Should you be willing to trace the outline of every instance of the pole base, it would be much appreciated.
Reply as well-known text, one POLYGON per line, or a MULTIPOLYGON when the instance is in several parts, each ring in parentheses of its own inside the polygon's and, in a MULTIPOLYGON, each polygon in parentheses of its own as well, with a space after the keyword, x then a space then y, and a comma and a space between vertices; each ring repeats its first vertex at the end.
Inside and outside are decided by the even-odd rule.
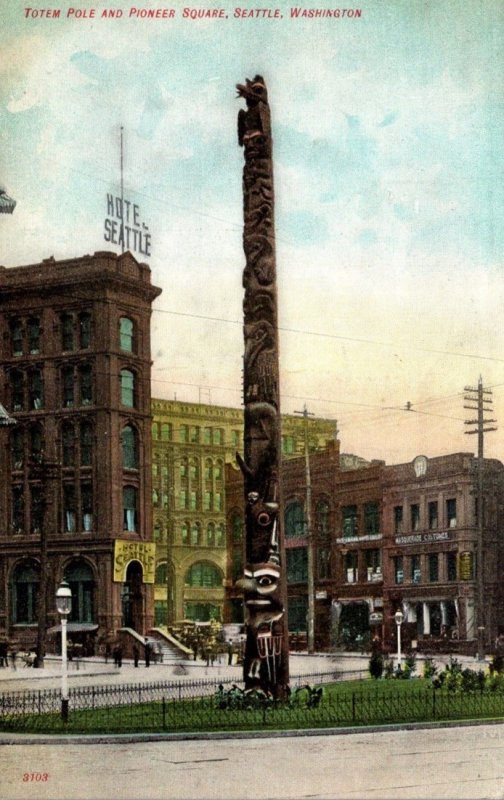
POLYGON ((61 718, 64 723, 68 723, 69 707, 69 700, 67 699, 63 699, 62 697, 61 704, 61 718))

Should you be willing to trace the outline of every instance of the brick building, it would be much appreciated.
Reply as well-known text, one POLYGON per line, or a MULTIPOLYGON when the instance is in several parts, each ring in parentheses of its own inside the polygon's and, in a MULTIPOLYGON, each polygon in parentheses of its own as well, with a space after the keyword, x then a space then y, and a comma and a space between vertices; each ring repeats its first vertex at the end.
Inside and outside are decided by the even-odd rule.
POLYGON ((151 303, 161 291, 150 284, 150 269, 130 254, 100 253, 62 261, 49 258, 37 264, 0 270, 0 396, 17 425, 0 429, 0 635, 29 647, 36 641, 39 597, 45 591, 48 627, 58 625, 54 596, 61 579, 66 578, 72 590, 73 604, 68 628, 72 641, 85 643, 89 651, 124 625, 143 632, 152 625, 154 566, 151 493, 150 328, 151 303))
MULTIPOLYGON (((476 460, 472 454, 460 453, 429 459, 421 455, 408 464, 388 466, 379 461, 368 462, 340 453, 336 442, 324 451, 310 454, 315 601, 315 645, 317 649, 367 647, 371 637, 379 636, 386 650, 393 651, 396 646, 395 612, 399 609, 404 613, 403 633, 405 645, 424 651, 475 652, 477 636, 475 610, 478 594, 476 560, 478 533, 475 508, 476 460)), ((305 460, 298 458, 283 464, 284 523, 286 550, 290 633, 293 645, 305 645, 308 601, 308 553, 305 460)), ((488 652, 494 649, 497 636, 504 633, 504 598, 498 576, 503 565, 504 519, 504 466, 497 460, 486 459, 484 465, 483 579, 485 646, 488 652)), ((243 569, 243 483, 237 470, 227 471, 228 558, 226 620, 236 622, 242 619, 241 597, 232 585, 243 569)))

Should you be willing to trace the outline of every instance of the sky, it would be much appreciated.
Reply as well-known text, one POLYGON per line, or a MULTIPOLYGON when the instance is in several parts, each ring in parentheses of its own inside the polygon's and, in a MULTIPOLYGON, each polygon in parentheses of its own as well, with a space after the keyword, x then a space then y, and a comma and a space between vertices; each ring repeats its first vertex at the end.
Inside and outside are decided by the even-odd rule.
POLYGON ((34 264, 52 254, 57 260, 120 247, 105 240, 106 194, 120 195, 120 132, 123 127, 123 195, 136 205, 152 239, 150 256, 133 253, 150 264, 153 283, 163 289, 152 314, 152 397, 241 406, 242 332, 242 185, 243 151, 237 144, 236 117, 243 102, 236 98, 235 84, 260 73, 266 81, 272 113, 280 337, 281 405, 284 414, 304 409, 335 422, 342 451, 395 463, 460 451, 476 451, 476 437, 464 435, 474 413, 464 408, 464 386, 477 386, 479 376, 491 391, 498 430, 485 436, 485 455, 504 460, 504 293, 503 266, 504 3, 497 0, 376 0, 346 6, 310 0, 299 6, 284 2, 239 7, 278 10, 279 18, 236 18, 232 0, 190 6, 178 1, 56 0, 33 8, 20 0, 3 0, 0 12, 3 40, 0 55, 0 181, 17 203, 14 214, 0 216, 0 265, 34 264), (359 9, 361 14, 319 19, 291 17, 291 8, 359 9), (224 19, 184 18, 182 8, 223 11, 224 19), (174 9, 174 18, 141 19, 134 10, 174 9), (102 17, 109 8, 123 15, 102 17))

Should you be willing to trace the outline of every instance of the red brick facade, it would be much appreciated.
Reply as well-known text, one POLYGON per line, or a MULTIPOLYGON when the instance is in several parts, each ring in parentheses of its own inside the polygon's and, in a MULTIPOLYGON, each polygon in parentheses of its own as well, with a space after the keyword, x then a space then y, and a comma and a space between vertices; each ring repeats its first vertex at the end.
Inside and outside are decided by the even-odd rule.
POLYGON ((85 632, 90 650, 126 623, 141 632, 152 626, 152 589, 147 543, 152 539, 150 397, 150 306, 160 290, 151 285, 149 266, 137 262, 131 254, 101 253, 58 262, 51 258, 35 265, 0 270, 0 397, 18 423, 12 428, 0 430, 0 636, 29 645, 36 634, 37 596, 44 588, 47 593, 48 626, 58 624, 53 594, 65 576, 72 588, 74 605, 70 621, 77 641, 85 632), (48 555, 46 575, 40 575, 41 543, 45 537, 48 555), (131 542, 128 553, 115 553, 117 542, 131 542))

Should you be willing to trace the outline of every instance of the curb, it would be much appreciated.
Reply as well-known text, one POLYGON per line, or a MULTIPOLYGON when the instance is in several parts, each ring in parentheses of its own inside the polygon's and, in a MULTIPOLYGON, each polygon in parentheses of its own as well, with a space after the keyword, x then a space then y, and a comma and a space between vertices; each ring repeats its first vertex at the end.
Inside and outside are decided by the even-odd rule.
POLYGON ((171 741, 196 741, 237 739, 292 738, 322 736, 334 736, 396 732, 418 730, 431 730, 447 728, 478 727, 485 725, 503 725, 504 719, 489 719, 485 720, 445 721, 419 723, 410 723, 375 726, 357 726, 353 727, 268 731, 243 731, 192 733, 148 733, 126 734, 76 734, 47 736, 42 734, 36 738, 28 734, 0 734, 0 746, 23 745, 71 745, 137 743, 171 741))

